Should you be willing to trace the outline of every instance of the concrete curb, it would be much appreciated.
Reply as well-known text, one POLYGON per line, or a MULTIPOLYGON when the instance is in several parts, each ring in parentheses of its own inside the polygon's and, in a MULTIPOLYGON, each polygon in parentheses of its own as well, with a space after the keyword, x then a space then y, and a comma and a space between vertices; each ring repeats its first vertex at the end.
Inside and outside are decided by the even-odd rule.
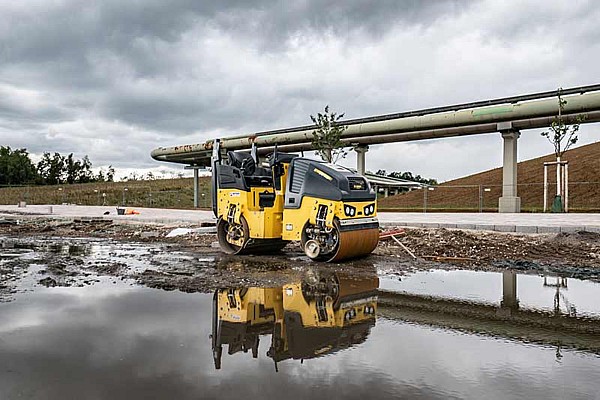
POLYGON ((477 230, 486 231, 505 232, 509 233, 511 232, 528 234, 563 233, 571 233, 581 231, 600 233, 600 226, 594 226, 569 225, 557 226, 546 226, 518 225, 504 224, 500 225, 484 224, 447 224, 439 223, 401 222, 385 221, 379 223, 382 228, 395 227, 420 228, 440 228, 466 230, 477 230))
POLYGON ((0 214, 0 219, 11 220, 33 220, 42 218, 50 220, 68 222, 75 222, 79 221, 83 222, 104 221, 110 221, 119 224, 190 224, 215 223, 217 219, 208 219, 204 218, 196 220, 193 220, 181 218, 156 218, 136 219, 135 216, 100 216, 96 217, 82 216, 59 216, 46 214, 30 215, 0 214))
MULTIPOLYGON (((552 220, 546 221, 536 224, 537 221, 525 220, 526 225, 520 225, 511 223, 514 219, 501 223, 461 223, 457 222, 445 223, 443 218, 436 217, 437 222, 422 220, 409 222, 400 214, 398 221, 380 221, 380 227, 406 227, 432 229, 438 228, 503 232, 512 232, 528 234, 567 233, 582 231, 600 233, 600 224, 596 223, 597 219, 591 219, 592 225, 581 225, 582 219, 575 220, 570 224, 561 224, 562 221, 552 220)), ((115 215, 59 215, 36 212, 25 214, 2 213, 0 210, 0 219, 15 221, 16 220, 30 220, 42 218, 50 220, 68 222, 79 221, 83 222, 110 221, 116 224, 127 224, 152 225, 150 224, 189 226, 198 225, 202 223, 215 223, 216 221, 212 214, 194 215, 190 213, 180 216, 175 215, 165 216, 154 216, 146 217, 138 215, 125 215, 121 216, 115 215)), ((473 217, 470 215, 465 217, 465 221, 473 221, 473 217)))

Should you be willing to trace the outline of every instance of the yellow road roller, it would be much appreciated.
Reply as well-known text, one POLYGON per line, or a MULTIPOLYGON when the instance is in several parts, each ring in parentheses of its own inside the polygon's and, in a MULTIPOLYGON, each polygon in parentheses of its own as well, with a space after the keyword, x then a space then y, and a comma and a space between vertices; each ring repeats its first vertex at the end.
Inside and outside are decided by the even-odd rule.
POLYGON ((303 279, 299 282, 271 288, 245 287, 216 289, 213 299, 212 324, 212 346, 215 369, 221 369, 223 347, 227 346, 227 355, 252 351, 252 358, 258 358, 260 336, 271 335, 271 343, 266 355, 274 361, 276 370, 278 362, 289 359, 297 359, 301 360, 319 357, 351 347, 365 341, 375 323, 379 282, 376 274, 359 278, 336 273, 303 279))
POLYGON ((311 259, 332 262, 369 255, 377 245, 379 237, 376 194, 364 177, 347 168, 275 150, 261 163, 255 146, 249 151, 230 151, 222 153, 219 140, 214 141, 212 160, 212 189, 213 211, 217 219, 217 234, 221 249, 229 254, 268 253, 279 251, 290 241, 300 241, 305 254, 311 259))

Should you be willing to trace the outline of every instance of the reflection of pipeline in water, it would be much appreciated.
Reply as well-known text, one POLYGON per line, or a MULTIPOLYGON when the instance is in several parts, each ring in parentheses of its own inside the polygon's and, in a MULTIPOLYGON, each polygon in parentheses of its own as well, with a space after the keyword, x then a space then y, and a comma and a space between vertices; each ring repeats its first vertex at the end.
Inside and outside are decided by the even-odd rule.
POLYGON ((375 275, 356 279, 338 274, 313 274, 300 282, 273 288, 260 288, 256 287, 219 289, 214 293, 213 304, 212 346, 215 368, 220 370, 223 345, 227 345, 229 355, 251 351, 254 358, 258 358, 259 335, 271 334, 271 345, 266 355, 274 360, 276 369, 279 361, 290 359, 298 359, 302 360, 330 354, 363 342, 374 325, 377 302, 378 279, 375 275))
POLYGON ((479 334, 512 339, 527 343, 531 342, 563 348, 571 348, 600 354, 600 319, 579 318, 568 315, 526 309, 516 306, 514 299, 507 301, 506 296, 500 306, 447 298, 424 295, 379 291, 378 316, 388 319, 469 332, 479 334))

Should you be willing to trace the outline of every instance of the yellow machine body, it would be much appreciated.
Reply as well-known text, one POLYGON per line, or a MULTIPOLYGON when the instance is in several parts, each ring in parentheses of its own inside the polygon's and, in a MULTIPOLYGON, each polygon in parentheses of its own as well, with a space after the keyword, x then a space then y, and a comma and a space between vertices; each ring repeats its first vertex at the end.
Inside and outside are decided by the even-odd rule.
MULTIPOLYGON (((273 153, 269 167, 257 167, 253 157, 243 152, 228 152, 228 164, 215 161, 213 168, 213 209, 218 220, 217 229, 220 244, 224 251, 231 254, 277 251, 291 241, 300 241, 307 256, 317 260, 334 261, 365 256, 372 252, 379 241, 376 196, 365 178, 345 168, 283 153, 273 153)), ((220 161, 220 152, 213 157, 220 161)))
POLYGON ((218 292, 219 316, 220 320, 236 323, 247 323, 251 325, 256 325, 268 323, 273 323, 277 317, 281 315, 282 311, 282 297, 280 288, 265 288, 249 287, 251 288, 233 289, 223 289, 218 292))
POLYGON ((328 207, 328 212, 325 221, 326 228, 333 228, 335 218, 341 221, 353 219, 357 220, 363 217, 356 215, 352 217, 344 215, 343 210, 345 205, 349 205, 359 209, 372 204, 375 208, 375 217, 376 215, 376 201, 356 202, 351 202, 333 201, 307 196, 302 199, 300 208, 296 209, 286 209, 283 214, 283 224, 284 228, 282 238, 289 241, 301 240, 303 229, 306 223, 316 225, 317 211, 321 205, 328 207))
POLYGON ((337 287, 335 291, 329 290, 310 296, 306 293, 311 289, 300 283, 291 284, 283 286, 283 309, 287 312, 294 312, 300 316, 304 327, 339 327, 360 322, 364 320, 372 318, 376 311, 377 297, 376 291, 380 282, 376 276, 368 278, 356 279, 338 274, 334 276, 336 280, 335 285, 327 285, 326 287, 337 287))
POLYGON ((271 188, 252 188, 247 192, 236 189, 223 189, 218 191, 218 212, 220 216, 226 216, 231 207, 235 206, 235 212, 233 215, 233 221, 238 224, 242 223, 240 217, 243 216, 248 224, 250 238, 261 239, 278 239, 282 237, 283 215, 283 196, 275 196, 275 203, 273 207, 263 208, 259 207, 259 193, 275 193, 275 191, 271 188))

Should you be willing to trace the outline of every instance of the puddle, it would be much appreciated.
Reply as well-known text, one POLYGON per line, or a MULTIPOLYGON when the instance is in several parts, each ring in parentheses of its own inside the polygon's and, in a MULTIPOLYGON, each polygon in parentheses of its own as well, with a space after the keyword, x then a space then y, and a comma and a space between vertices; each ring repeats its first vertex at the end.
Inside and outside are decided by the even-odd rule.
POLYGON ((424 295, 449 299, 463 300, 494 305, 511 304, 523 309, 539 310, 556 314, 595 318, 600 318, 600 283, 570 278, 562 278, 555 276, 543 276, 520 274, 513 272, 486 272, 463 270, 433 270, 429 271, 421 271, 405 275, 398 279, 387 278, 382 279, 380 289, 388 291, 419 295, 424 295))
MULTIPOLYGON (((413 398, 440 399, 456 398, 491 399, 554 398, 584 399, 597 398, 600 369, 600 284, 589 281, 530 275, 462 270, 447 271, 437 270, 408 273, 400 278, 372 267, 355 270, 340 267, 306 268, 302 261, 279 269, 259 260, 253 275, 240 275, 253 269, 253 258, 220 259, 216 256, 184 253, 154 245, 98 241, 88 243, 74 253, 62 247, 54 252, 67 270, 88 271, 92 263, 118 264, 121 272, 142 273, 150 266, 171 279, 189 279, 188 272, 208 280, 219 279, 218 288, 206 293, 188 293, 147 288, 112 273, 95 273, 86 278, 94 281, 82 287, 43 287, 37 283, 47 265, 32 263, 20 279, 12 282, 17 290, 10 302, 0 304, 0 398, 62 399, 66 397, 126 399, 169 398, 186 399, 209 398, 229 399, 278 398, 294 399, 413 398), (262 286, 243 282, 248 276, 263 281, 262 286)), ((0 252, 35 261, 42 250, 18 251, 8 247, 0 252)), ((0 262, 13 262, 15 258, 0 258, 0 262)))

